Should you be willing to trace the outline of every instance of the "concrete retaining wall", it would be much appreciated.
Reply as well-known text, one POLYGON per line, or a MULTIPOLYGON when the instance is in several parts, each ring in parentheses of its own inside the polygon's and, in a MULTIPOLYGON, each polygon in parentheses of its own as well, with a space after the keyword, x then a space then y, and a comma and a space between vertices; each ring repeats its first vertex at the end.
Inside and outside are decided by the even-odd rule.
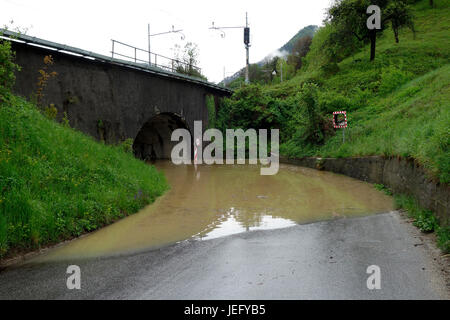
POLYGON ((450 225, 450 186, 447 184, 442 184, 429 178, 425 170, 412 159, 392 158, 386 158, 379 156, 372 157, 344 158, 310 158, 294 159, 284 158, 280 159, 281 162, 343 174, 354 178, 372 183, 382 184, 388 187, 396 194, 404 194, 412 196, 417 200, 420 206, 434 212, 438 218, 442 225, 450 225))

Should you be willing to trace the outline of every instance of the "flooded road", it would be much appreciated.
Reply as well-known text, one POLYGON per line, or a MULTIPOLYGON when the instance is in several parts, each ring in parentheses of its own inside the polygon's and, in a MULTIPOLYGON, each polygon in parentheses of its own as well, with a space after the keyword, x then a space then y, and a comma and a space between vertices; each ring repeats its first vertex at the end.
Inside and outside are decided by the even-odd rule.
POLYGON ((51 250, 35 259, 42 261, 107 256, 137 252, 170 244, 189 239, 206 240, 242 232, 265 229, 274 229, 332 219, 360 216, 392 211, 392 199, 377 190, 370 184, 336 174, 288 165, 281 165, 278 175, 270 176, 261 176, 259 166, 242 165, 198 166, 197 171, 191 166, 175 166, 169 162, 161 161, 154 165, 165 173, 172 188, 166 194, 138 213, 82 238, 51 250))

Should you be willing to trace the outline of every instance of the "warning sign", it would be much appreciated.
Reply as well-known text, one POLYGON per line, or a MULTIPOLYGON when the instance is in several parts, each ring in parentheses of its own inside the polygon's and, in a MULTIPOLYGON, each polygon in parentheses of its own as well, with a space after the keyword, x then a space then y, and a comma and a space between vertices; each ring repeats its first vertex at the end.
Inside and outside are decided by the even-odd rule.
POLYGON ((337 112, 333 112, 333 124, 334 128, 347 128, 347 120, 346 111, 335 111, 337 112))

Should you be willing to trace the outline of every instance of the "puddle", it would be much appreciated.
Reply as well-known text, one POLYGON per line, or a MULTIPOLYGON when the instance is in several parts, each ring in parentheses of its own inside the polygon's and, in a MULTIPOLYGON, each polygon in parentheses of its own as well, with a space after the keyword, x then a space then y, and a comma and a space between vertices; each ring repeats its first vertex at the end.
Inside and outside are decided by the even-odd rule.
POLYGON ((80 239, 51 250, 36 259, 47 260, 95 257, 129 253, 159 247, 188 239, 206 240, 247 231, 283 228, 299 224, 338 218, 352 217, 392 211, 392 198, 378 191, 370 184, 336 174, 288 165, 281 165, 278 174, 273 176, 261 176, 259 167, 247 165, 198 166, 197 171, 191 166, 176 166, 169 162, 158 162, 154 165, 165 173, 171 186, 171 190, 138 213, 80 239))
POLYGON ((209 228, 205 231, 198 234, 193 237, 199 240, 208 240, 228 236, 234 234, 250 231, 261 230, 279 229, 284 228, 295 226, 296 224, 294 221, 286 219, 281 218, 277 218, 270 216, 262 216, 258 223, 252 226, 244 225, 236 219, 234 215, 230 215, 229 217, 223 220, 218 220, 222 222, 212 226, 215 228, 211 231, 207 231, 211 229, 209 228))

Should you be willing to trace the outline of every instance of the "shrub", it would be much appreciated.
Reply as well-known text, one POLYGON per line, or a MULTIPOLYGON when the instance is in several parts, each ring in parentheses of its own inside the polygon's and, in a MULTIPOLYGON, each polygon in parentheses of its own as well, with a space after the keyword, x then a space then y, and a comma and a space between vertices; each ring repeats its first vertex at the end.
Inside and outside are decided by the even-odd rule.
POLYGON ((394 66, 390 66, 390 67, 383 70, 381 76, 381 83, 378 89, 380 94, 384 95, 389 93, 393 91, 405 83, 412 79, 412 74, 409 72, 400 69, 394 66))
POLYGON ((129 153, 133 153, 133 139, 129 138, 125 140, 121 143, 121 146, 124 152, 129 153))
POLYGON ((52 120, 56 119, 57 113, 58 112, 54 104, 50 104, 49 106, 45 107, 44 112, 44 114, 47 118, 52 120))
POLYGON ((438 246, 446 253, 450 253, 450 227, 448 226, 446 227, 441 227, 436 231, 438 242, 438 246))
POLYGON ((36 104, 40 107, 44 96, 44 90, 46 87, 49 80, 57 76, 57 73, 53 71, 49 71, 49 69, 54 63, 54 61, 51 55, 49 55, 44 57, 43 61, 44 65, 39 71, 40 76, 38 78, 36 96, 36 104))
POLYGON ((15 82, 15 71, 21 69, 18 65, 14 63, 15 54, 11 50, 11 42, 3 39, 0 39, 0 103, 6 94, 10 91, 13 86, 15 82))

